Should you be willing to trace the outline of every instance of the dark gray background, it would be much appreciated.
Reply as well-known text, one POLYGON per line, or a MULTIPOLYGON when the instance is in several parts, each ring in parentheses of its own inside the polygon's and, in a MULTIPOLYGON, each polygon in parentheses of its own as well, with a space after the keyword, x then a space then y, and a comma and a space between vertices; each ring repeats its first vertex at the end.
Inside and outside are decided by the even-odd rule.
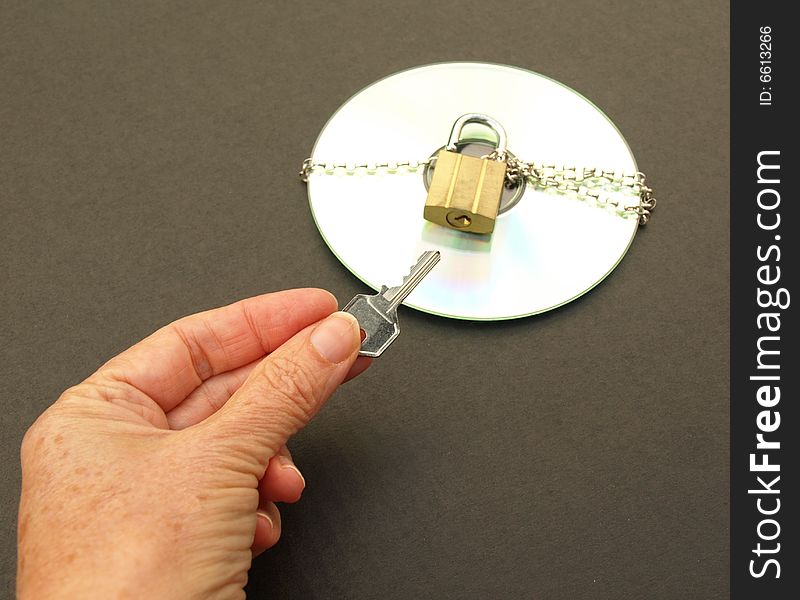
POLYGON ((296 171, 330 114, 353 93, 377 79, 413 65, 450 60, 480 60, 521 66, 558 79, 590 98, 619 125, 662 203, 617 270, 588 296, 546 315, 499 324, 465 323, 404 311, 402 337, 369 372, 343 389, 292 447, 309 484, 301 503, 284 509, 284 536, 278 547, 255 562, 248 589, 253 598, 723 598, 728 594, 728 7, 726 2, 514 2, 293 3, 289 2, 3 2, 0 23, 0 298, 2 410, 1 591, 13 593, 19 443, 26 428, 62 390, 92 372, 101 362, 173 318, 263 292, 297 286, 324 286, 344 301, 365 288, 334 259, 315 229, 296 171))

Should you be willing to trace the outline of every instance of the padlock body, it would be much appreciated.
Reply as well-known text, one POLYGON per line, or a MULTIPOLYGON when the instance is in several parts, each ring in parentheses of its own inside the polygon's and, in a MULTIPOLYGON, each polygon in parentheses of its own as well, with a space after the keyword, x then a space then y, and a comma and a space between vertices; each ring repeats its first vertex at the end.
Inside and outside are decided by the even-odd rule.
POLYGON ((457 230, 479 234, 488 234, 493 231, 503 189, 506 170, 506 162, 473 157, 442 149, 438 155, 424 210, 424 218, 434 223, 457 230))

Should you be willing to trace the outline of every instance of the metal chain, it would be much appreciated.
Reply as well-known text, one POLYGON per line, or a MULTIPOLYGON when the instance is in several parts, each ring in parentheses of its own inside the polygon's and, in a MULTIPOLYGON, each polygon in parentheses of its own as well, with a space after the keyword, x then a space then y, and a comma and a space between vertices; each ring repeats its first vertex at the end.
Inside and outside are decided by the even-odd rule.
POLYGON ((646 185, 646 175, 642 172, 627 174, 621 171, 590 167, 559 166, 550 164, 528 163, 518 159, 509 157, 507 161, 506 185, 513 188, 523 178, 536 187, 544 189, 553 189, 560 193, 572 193, 577 199, 594 202, 596 206, 603 208, 609 207, 621 215, 637 215, 639 225, 647 225, 657 202, 652 188, 646 185), (639 199, 639 205, 626 205, 620 195, 626 193, 634 195, 639 199))
MULTIPOLYGON (((571 195, 580 200, 594 203, 598 207, 611 209, 621 216, 636 215, 640 227, 647 224, 656 205, 653 189, 646 185, 646 175, 641 172, 627 174, 620 171, 591 167, 577 167, 525 162, 514 157, 507 157, 506 186, 513 189, 523 179, 537 188, 571 195), (627 205, 624 201, 624 195, 634 195, 640 200, 638 205, 627 205)), ((433 158, 415 161, 372 163, 319 163, 308 157, 303 163, 299 176, 305 183, 314 172, 329 174, 340 173, 352 175, 362 172, 366 174, 410 172, 415 172, 429 164, 433 158)))
POLYGON ((431 159, 427 159, 415 161, 372 163, 316 163, 310 158, 306 158, 303 163, 299 175, 303 182, 307 182, 309 178, 314 172, 318 172, 326 174, 333 174, 337 172, 348 175, 354 175, 360 172, 367 174, 376 174, 380 172, 392 173, 405 172, 415 172, 424 167, 429 163, 431 159))

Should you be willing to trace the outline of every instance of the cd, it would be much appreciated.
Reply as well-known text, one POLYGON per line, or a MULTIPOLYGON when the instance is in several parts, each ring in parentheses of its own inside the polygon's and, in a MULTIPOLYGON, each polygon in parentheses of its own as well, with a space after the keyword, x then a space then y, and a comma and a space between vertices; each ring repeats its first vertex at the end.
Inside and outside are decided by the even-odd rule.
MULTIPOLYGON (((486 236, 456 231, 422 219, 426 196, 425 173, 422 168, 412 171, 315 172, 308 180, 309 205, 317 226, 327 245, 345 267, 371 288, 397 284, 424 250, 440 250, 441 260, 403 303, 421 311, 447 317, 474 320, 501 320, 529 316, 561 306, 591 290, 613 270, 629 248, 638 226, 636 218, 627 218, 575 198, 528 186, 519 198, 508 204, 497 218, 493 235, 486 236)), ((353 96, 338 109, 321 131, 310 158, 316 163, 393 163, 425 160, 446 144, 454 121, 465 113, 486 113, 501 123, 507 134, 509 151, 523 160, 548 164, 594 166, 634 173, 639 169, 625 140, 610 119, 583 96, 553 79, 520 68, 484 63, 443 63, 413 68, 379 80, 353 96)))

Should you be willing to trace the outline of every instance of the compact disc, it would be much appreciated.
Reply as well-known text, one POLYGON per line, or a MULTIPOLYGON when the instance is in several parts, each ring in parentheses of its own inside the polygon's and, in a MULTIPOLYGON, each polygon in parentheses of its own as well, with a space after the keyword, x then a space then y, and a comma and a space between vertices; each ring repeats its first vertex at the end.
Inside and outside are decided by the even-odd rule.
MULTIPOLYGON (((529 186, 515 204, 498 216, 492 236, 482 236, 449 229, 422 219, 426 193, 423 170, 369 173, 362 169, 351 175, 338 168, 335 172, 316 171, 307 181, 311 210, 322 237, 343 265, 373 289, 397 284, 424 250, 440 250, 442 259, 403 303, 436 315, 473 320, 513 319, 553 309, 586 293, 608 275, 621 260, 635 235, 638 221, 573 198, 529 186)), ((509 150, 522 160, 548 164, 594 166, 630 172, 638 171, 631 151, 617 128, 597 107, 575 91, 547 77, 515 67, 481 63, 443 63, 409 69, 378 81, 353 96, 333 115, 320 134, 310 157, 317 163, 392 163, 424 160, 447 143, 454 120, 466 113, 488 114, 505 126, 509 150)))

